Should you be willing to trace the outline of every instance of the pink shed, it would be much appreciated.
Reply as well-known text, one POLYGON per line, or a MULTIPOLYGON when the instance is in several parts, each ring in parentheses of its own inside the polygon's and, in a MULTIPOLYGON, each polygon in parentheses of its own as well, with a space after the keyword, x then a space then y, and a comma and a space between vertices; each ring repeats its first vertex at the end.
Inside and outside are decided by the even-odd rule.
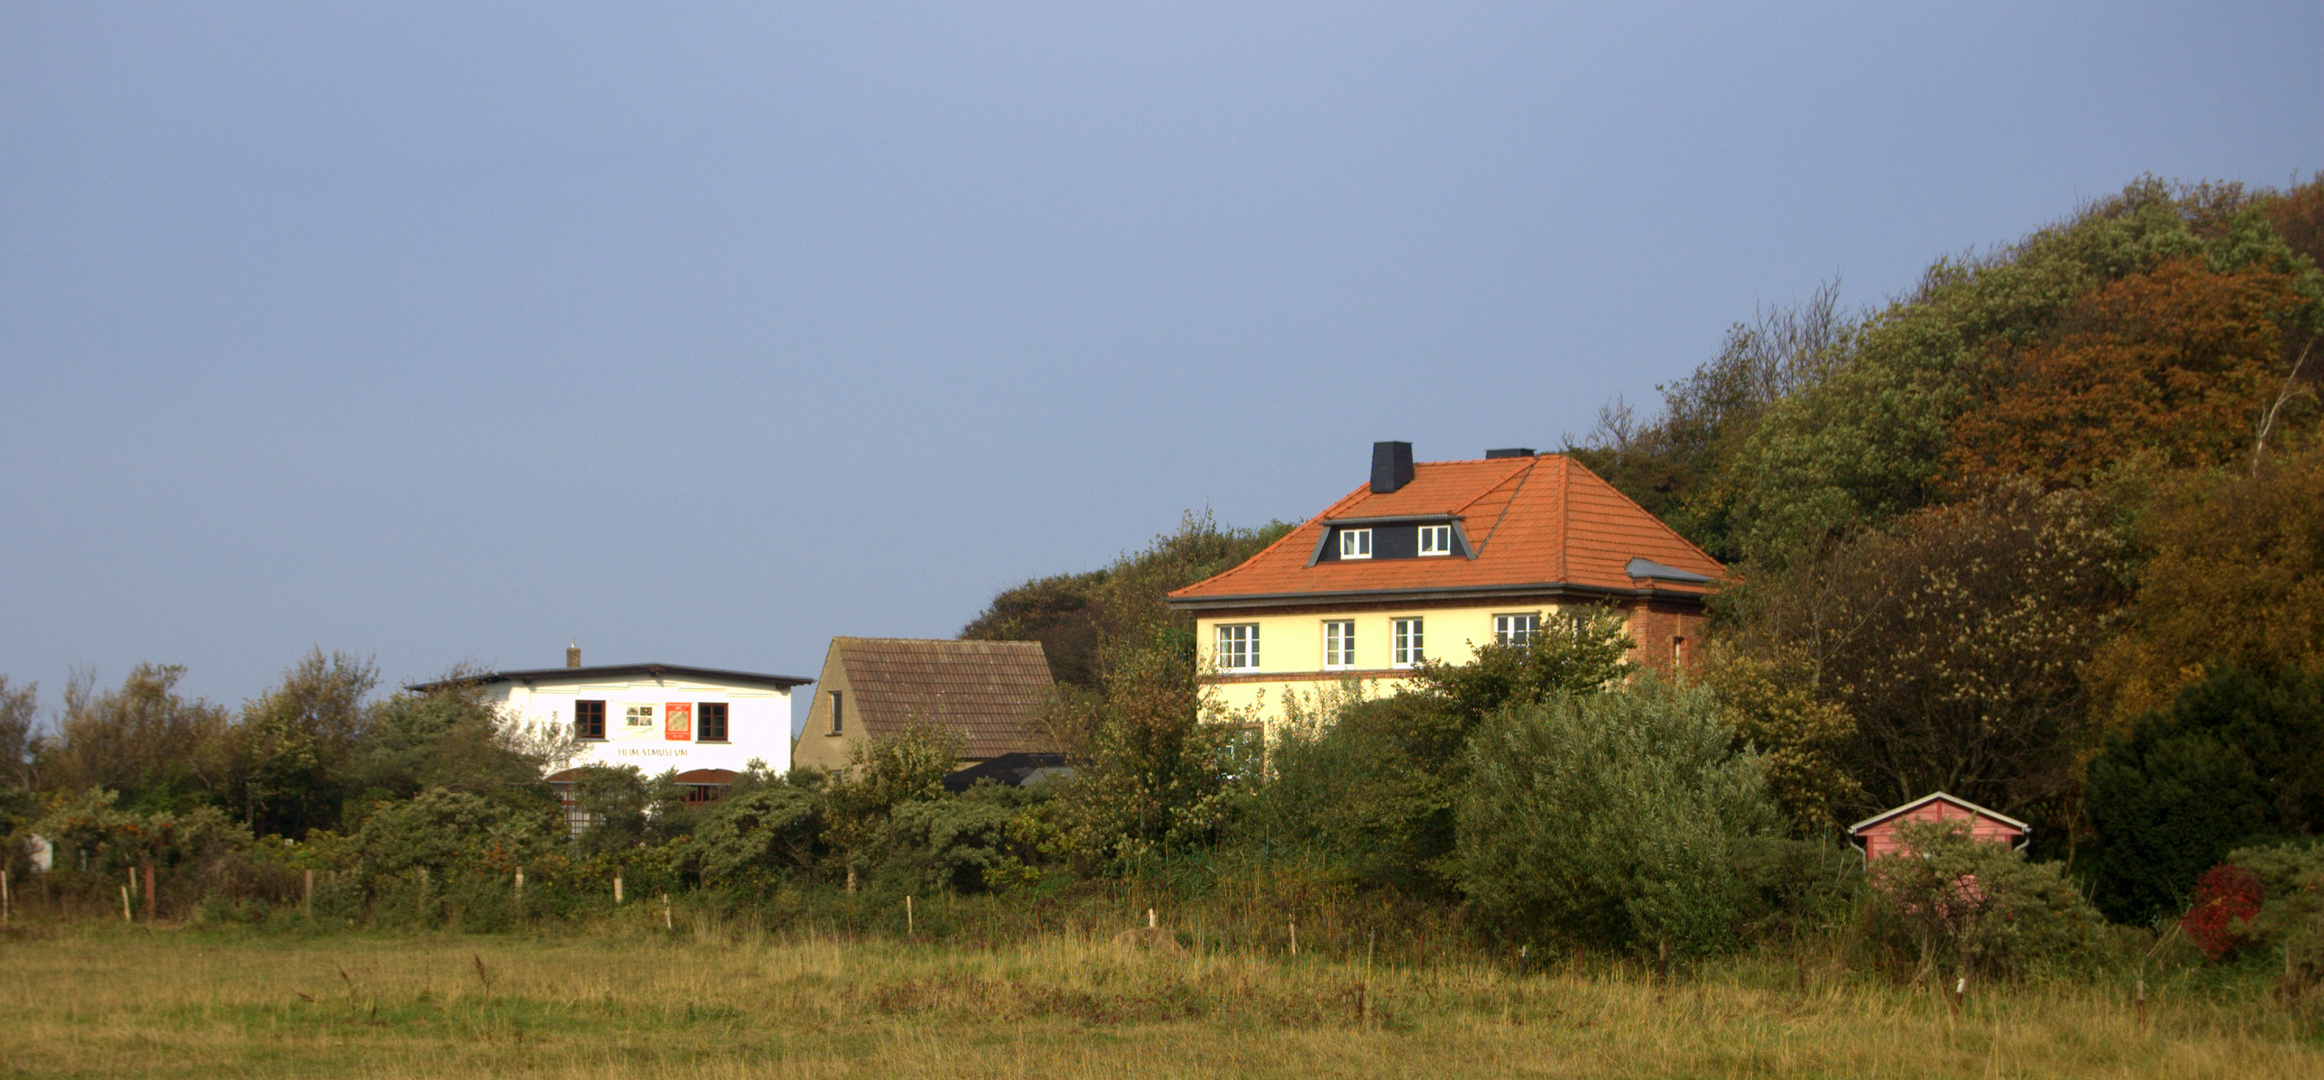
POLYGON ((1898 825, 1908 821, 1966 821, 1972 838, 2022 848, 2031 829, 2026 823, 1942 792, 1937 792, 1863 820, 1850 827, 1849 834, 1864 850, 1868 860, 1896 853, 1902 847, 1894 835, 1898 825))

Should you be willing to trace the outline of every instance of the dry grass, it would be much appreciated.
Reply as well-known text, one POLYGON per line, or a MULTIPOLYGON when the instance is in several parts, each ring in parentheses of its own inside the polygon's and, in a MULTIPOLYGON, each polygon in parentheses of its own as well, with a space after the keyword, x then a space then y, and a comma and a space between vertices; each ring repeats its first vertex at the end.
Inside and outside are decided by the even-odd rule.
POLYGON ((1078 1077, 1185 1076, 1390 1077, 1822 1075, 1912 1077, 2029 1076, 2312 1077, 2324 1074, 2324 1047, 2266 1001, 2155 1000, 2144 1032, 2121 994, 2079 987, 1975 993, 1957 1020, 1943 999, 1818 969, 1728 964, 1658 988, 1640 972, 1512 974, 1466 963, 1407 969, 1319 959, 1229 955, 1147 958, 1096 940, 1057 938, 998 950, 773 936, 697 923, 665 936, 656 924, 534 936, 273 935, 231 930, 149 930, 85 924, 18 934, 0 944, 0 1074, 15 1076, 683 1076, 1078 1077))

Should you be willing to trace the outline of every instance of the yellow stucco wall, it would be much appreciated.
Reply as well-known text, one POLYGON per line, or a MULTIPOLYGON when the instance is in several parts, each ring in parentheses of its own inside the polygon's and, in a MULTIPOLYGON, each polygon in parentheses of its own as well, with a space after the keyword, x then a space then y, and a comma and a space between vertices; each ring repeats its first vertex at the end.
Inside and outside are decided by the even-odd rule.
POLYGON ((1522 603, 1487 607, 1421 607, 1350 612, 1308 611, 1292 614, 1199 615, 1196 620, 1199 657, 1205 671, 1215 673, 1207 690, 1211 702, 1271 725, 1285 717, 1285 692, 1310 701, 1345 693, 1350 678, 1360 683, 1366 696, 1388 696, 1406 681, 1392 665, 1393 622, 1404 617, 1423 619, 1423 656, 1432 660, 1466 664, 1474 658, 1474 646, 1492 642, 1494 615, 1538 613, 1546 628, 1560 609, 1559 605, 1522 603), (1217 627, 1226 623, 1259 627, 1259 662, 1256 671, 1219 672, 1216 664, 1217 627), (1355 623, 1355 663, 1352 670, 1325 672, 1325 622, 1348 621, 1355 623))

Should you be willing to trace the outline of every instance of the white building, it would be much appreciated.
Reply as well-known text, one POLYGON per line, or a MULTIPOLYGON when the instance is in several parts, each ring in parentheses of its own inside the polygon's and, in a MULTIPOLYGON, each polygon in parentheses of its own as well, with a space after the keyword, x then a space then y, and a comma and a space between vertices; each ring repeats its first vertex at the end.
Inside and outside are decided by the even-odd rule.
MULTIPOLYGON (((711 800, 753 759, 778 773, 790 769, 792 744, 791 689, 814 681, 797 677, 663 664, 641 664, 581 667, 577 649, 568 651, 568 667, 494 672, 468 680, 511 721, 572 731, 581 752, 548 780, 563 788, 572 769, 592 765, 634 765, 650 776, 675 769, 691 800, 711 800)), ((435 690, 440 683, 413 688, 435 690)))

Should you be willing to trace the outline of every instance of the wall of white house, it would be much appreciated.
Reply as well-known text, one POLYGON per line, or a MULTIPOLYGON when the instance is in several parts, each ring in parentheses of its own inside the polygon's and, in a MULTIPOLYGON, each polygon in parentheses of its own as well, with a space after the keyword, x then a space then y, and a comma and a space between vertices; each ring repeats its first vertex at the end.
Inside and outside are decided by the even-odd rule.
POLYGON ((757 685, 729 686, 688 679, 644 677, 571 683, 499 683, 486 686, 487 694, 513 720, 571 730, 578 700, 605 701, 605 739, 580 741, 580 754, 561 768, 588 765, 634 765, 650 776, 669 770, 725 769, 740 771, 754 758, 779 774, 791 765, 792 713, 790 691, 757 685), (728 740, 722 743, 701 740, 701 704, 722 703, 728 706, 728 740), (689 719, 684 736, 671 733, 667 724, 671 704, 688 705, 689 719), (632 705, 650 709, 650 723, 634 726, 629 722, 632 705))

